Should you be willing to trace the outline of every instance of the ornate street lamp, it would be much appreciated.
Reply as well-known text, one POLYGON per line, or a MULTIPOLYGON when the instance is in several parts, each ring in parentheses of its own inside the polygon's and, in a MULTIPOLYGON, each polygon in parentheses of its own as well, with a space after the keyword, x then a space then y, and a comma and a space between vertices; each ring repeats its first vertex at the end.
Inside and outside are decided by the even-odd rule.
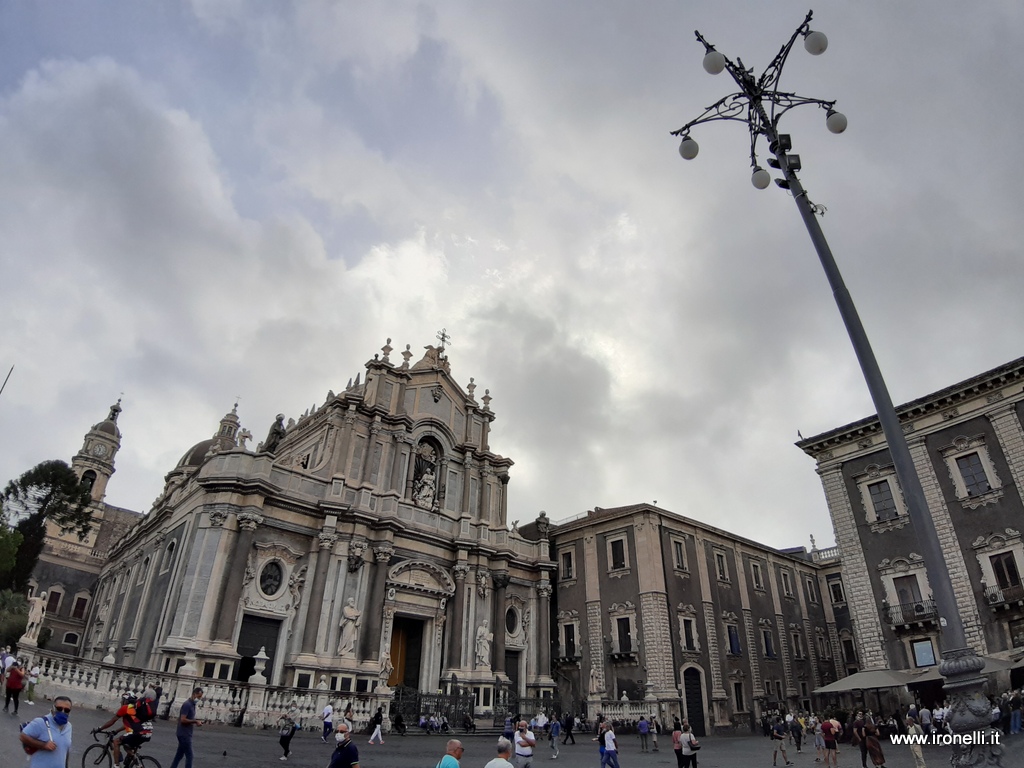
MULTIPOLYGON (((758 164, 758 141, 763 136, 771 153, 766 165, 783 173, 774 183, 792 194, 827 277, 868 386, 904 494, 911 522, 920 540, 927 572, 940 617, 941 668, 951 708, 949 721, 956 734, 988 728, 991 712, 985 693, 985 679, 980 675, 985 663, 966 642, 965 632, 934 523, 899 420, 859 317, 816 217, 824 213, 824 207, 811 202, 796 174, 801 168, 800 156, 791 153, 791 136, 777 132, 780 118, 794 106, 815 105, 826 112, 826 127, 833 133, 842 133, 847 127, 847 118, 833 108, 836 102, 804 97, 777 89, 782 69, 797 39, 802 37, 806 51, 816 56, 828 48, 825 34, 810 29, 811 11, 759 78, 737 58, 735 62, 722 54, 697 31, 696 38, 706 48, 702 67, 713 76, 727 71, 740 90, 719 100, 694 119, 671 134, 681 138, 679 154, 689 161, 697 156, 699 148, 690 133, 695 126, 715 121, 735 121, 747 124, 750 137, 751 183, 760 190, 769 187, 772 174, 758 164)), ((988 745, 954 746, 953 764, 970 766, 988 758, 988 765, 999 765, 1001 749, 988 745)))

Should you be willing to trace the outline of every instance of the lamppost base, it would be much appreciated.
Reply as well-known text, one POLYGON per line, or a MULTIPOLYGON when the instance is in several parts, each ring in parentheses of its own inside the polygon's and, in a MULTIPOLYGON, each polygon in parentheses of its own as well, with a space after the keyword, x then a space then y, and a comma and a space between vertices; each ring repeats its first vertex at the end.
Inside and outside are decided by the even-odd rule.
POLYGON ((971 766, 1002 766, 1003 746, 998 742, 1002 734, 991 726, 992 706, 986 693, 987 680, 981 675, 985 662, 972 648, 960 648, 945 651, 939 670, 945 680, 944 690, 948 696, 949 710, 946 720, 953 732, 952 754, 950 764, 956 768, 967 768, 971 766))

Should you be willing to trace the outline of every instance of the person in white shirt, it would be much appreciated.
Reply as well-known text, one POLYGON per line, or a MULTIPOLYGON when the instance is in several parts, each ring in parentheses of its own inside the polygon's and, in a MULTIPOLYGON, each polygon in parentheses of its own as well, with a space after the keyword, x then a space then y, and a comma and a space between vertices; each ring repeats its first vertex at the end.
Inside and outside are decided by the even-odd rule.
POLYGON ((603 735, 605 747, 605 751, 601 761, 602 768, 619 768, 617 753, 617 742, 612 724, 607 722, 605 731, 603 735))
POLYGON ((545 729, 549 721, 545 713, 543 711, 536 717, 536 725, 537 729, 541 730, 545 729))
POLYGON ((919 711, 919 722, 926 736, 931 733, 932 717, 931 711, 926 707, 922 707, 919 711))
POLYGON ((322 741, 327 744, 327 737, 333 730, 333 714, 334 708, 331 702, 328 702, 321 714, 321 718, 323 722, 323 728, 322 741))
POLYGON ((514 764, 510 762, 513 752, 513 747, 511 742, 507 739, 503 737, 499 737, 497 744, 497 750, 498 756, 486 763, 484 768, 515 768, 514 764))
POLYGON ((532 768, 533 750, 536 745, 536 740, 533 732, 528 729, 528 725, 526 721, 520 721, 514 738, 516 761, 517 768, 532 768))

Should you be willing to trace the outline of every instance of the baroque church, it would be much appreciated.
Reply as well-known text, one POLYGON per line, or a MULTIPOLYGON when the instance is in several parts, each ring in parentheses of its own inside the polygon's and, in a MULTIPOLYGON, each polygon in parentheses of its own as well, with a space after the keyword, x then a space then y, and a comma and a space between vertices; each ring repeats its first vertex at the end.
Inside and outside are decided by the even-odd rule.
MULTIPOLYGON (((463 388, 452 378, 444 347, 430 347, 415 364, 408 345, 396 364, 389 343, 365 365, 365 375, 293 421, 279 415, 265 441, 250 450, 235 409, 223 417, 214 435, 185 451, 149 512, 111 546, 95 587, 95 599, 80 648, 82 657, 166 672, 182 671, 213 679, 247 681, 262 650, 267 658, 265 675, 271 684, 357 693, 401 686, 432 691, 451 679, 472 687, 480 707, 490 707, 496 683, 538 698, 554 690, 546 653, 552 562, 543 521, 537 539, 531 541, 505 525, 510 460, 490 450, 491 398, 487 391, 478 399, 473 379, 463 388)), ((111 464, 95 469, 97 491, 113 471, 111 464)))

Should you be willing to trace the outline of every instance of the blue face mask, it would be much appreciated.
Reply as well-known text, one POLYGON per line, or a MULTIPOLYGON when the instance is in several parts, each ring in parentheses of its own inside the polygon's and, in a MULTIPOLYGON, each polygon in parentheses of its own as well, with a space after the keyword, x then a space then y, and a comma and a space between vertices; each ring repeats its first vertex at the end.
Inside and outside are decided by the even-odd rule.
POLYGON ((63 726, 67 724, 69 720, 69 714, 62 712, 55 712, 53 715, 54 722, 59 726, 63 726))

